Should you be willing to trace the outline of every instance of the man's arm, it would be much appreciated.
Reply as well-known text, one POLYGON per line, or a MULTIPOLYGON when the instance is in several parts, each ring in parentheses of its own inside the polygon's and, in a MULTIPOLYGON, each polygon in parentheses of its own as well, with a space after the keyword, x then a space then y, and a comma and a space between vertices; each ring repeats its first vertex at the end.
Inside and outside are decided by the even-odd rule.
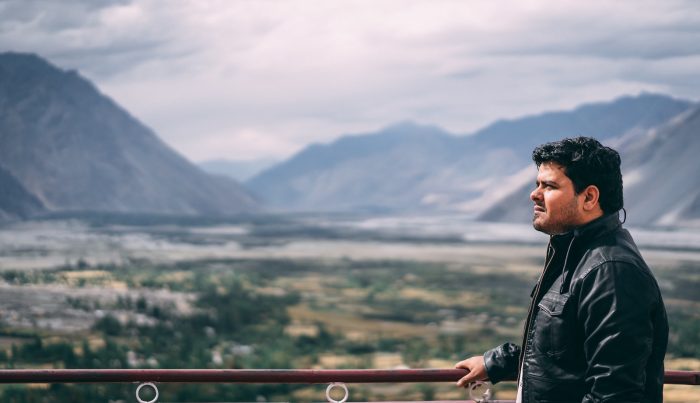
POLYGON ((619 262, 607 262, 589 272, 583 280, 580 292, 578 316, 583 328, 584 338, 584 351, 588 366, 585 378, 588 391, 582 402, 617 401, 642 401, 644 397, 647 361, 651 353, 653 337, 652 311, 659 301, 659 297, 655 282, 649 275, 631 263, 619 262))
POLYGON ((517 345, 512 343, 506 343, 497 347, 487 351, 484 355, 485 367, 490 381, 494 384, 504 380, 514 380, 517 378, 519 357, 521 348, 517 345))

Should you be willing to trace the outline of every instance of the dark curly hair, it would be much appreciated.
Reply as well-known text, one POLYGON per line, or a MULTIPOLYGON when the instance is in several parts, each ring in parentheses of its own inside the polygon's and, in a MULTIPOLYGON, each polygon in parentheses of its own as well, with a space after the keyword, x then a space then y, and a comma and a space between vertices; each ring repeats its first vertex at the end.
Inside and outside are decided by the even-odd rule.
POLYGON ((610 214, 618 211, 624 207, 623 194, 623 185, 621 171, 621 161, 619 153, 613 149, 602 145, 598 140, 587 137, 576 137, 543 144, 533 149, 532 158, 538 168, 544 162, 555 162, 563 166, 565 174, 572 180, 576 194, 578 194, 590 185, 595 185, 600 191, 599 201, 604 214, 610 214))

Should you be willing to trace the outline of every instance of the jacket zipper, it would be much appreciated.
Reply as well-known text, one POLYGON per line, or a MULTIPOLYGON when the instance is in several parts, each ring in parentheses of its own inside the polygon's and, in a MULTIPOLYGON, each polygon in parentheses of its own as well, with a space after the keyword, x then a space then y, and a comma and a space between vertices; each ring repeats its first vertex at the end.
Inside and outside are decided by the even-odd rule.
POLYGON ((542 273, 536 285, 534 293, 532 296, 531 303, 528 312, 523 338, 521 345, 521 351, 519 356, 517 384, 520 385, 520 380, 524 371, 524 367, 523 365, 525 353, 527 346, 526 344, 531 323, 530 322, 534 307, 534 304, 538 295, 541 284, 549 267, 554 259, 556 251, 552 246, 551 237, 548 246, 548 250, 551 250, 551 254, 546 262, 542 273))
MULTIPOLYGON (((556 250, 552 245, 551 236, 548 246, 548 251, 551 247, 552 252, 550 256, 537 283, 531 302, 528 313, 522 344, 518 365, 518 371, 517 384, 521 388, 520 384, 524 371, 525 373, 524 360, 527 347, 528 333, 530 332, 532 315, 533 315, 534 307, 538 297, 543 280, 544 280, 548 270, 553 261, 556 254, 556 250)), ((571 248, 576 237, 574 235, 569 244, 566 253, 562 270, 565 269, 568 262, 568 258, 571 248)), ((523 391, 523 397, 524 395, 524 389, 523 391)))

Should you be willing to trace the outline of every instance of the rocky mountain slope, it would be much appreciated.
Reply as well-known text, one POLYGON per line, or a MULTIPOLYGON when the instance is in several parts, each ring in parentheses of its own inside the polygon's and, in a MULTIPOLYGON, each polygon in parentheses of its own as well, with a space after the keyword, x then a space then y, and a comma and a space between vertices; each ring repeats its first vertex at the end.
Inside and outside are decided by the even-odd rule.
POLYGON ((312 145, 292 158, 265 171, 246 183, 252 191, 267 203, 284 210, 299 210, 318 211, 349 210, 380 211, 410 208, 420 204, 420 199, 429 192, 430 186, 426 181, 436 168, 446 166, 459 160, 460 155, 457 138, 436 127, 402 123, 387 128, 375 134, 344 137, 328 145, 312 145))
POLYGON ((624 172, 623 179, 628 223, 643 225, 691 225, 700 226, 700 157, 700 107, 696 107, 664 125, 649 131, 638 139, 623 139, 620 147, 623 158, 627 157, 627 163, 623 162, 624 172))
POLYGON ((12 53, 0 54, 0 166, 20 183, 22 187, 49 211, 96 211, 183 214, 233 214, 257 210, 257 203, 236 181, 207 174, 163 143, 153 132, 100 92, 89 82, 74 71, 62 71, 35 55, 12 53))
POLYGON ((26 218, 32 215, 46 211, 43 204, 33 195, 27 191, 24 187, 14 176, 0 166, 0 222, 10 220, 21 218, 26 218))

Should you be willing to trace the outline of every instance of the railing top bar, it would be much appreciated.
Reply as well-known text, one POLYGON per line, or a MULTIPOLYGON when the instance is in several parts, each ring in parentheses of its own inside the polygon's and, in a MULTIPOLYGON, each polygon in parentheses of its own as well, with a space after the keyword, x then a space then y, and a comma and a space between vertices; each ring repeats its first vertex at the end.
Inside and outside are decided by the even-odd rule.
MULTIPOLYGON (((352 383, 402 383, 425 382, 455 382, 467 373, 460 369, 444 369, 356 370, 260 369, 255 370, 227 369, 13 369, 11 370, 0 370, 0 383, 97 383, 122 382, 202 383, 304 383, 308 384, 337 382, 352 383)), ((671 384, 700 385, 700 371, 666 371, 664 383, 671 384)))
POLYGON ((425 369, 387 370, 304 370, 276 369, 240 370, 194 369, 44 369, 40 370, 23 369, 21 370, 0 370, 0 383, 64 383, 141 382, 146 381, 161 382, 202 383, 206 382, 235 383, 325 383, 336 382, 353 383, 444 382, 455 381, 465 374, 465 370, 425 369))
POLYGON ((700 371, 683 371, 669 370, 665 371, 664 384, 675 384, 696 385, 700 385, 700 371))

